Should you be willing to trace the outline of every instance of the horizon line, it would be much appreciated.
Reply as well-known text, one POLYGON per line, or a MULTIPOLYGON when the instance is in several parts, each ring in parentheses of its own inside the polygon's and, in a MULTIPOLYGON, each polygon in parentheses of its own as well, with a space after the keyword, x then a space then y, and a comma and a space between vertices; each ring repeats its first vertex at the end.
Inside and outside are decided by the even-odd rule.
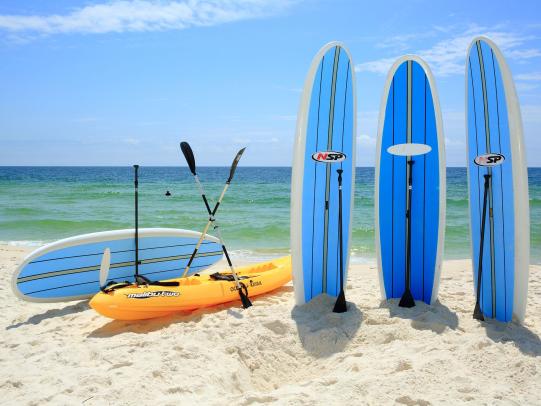
MULTIPOLYGON (((131 167, 134 165, 0 165, 0 168, 101 168, 124 168, 131 167)), ((272 165, 261 166, 257 165, 239 165, 238 168, 292 168, 292 166, 272 165)), ((139 165, 140 167, 155 168, 188 168, 187 165, 178 166, 174 165, 139 165)), ((229 168, 229 165, 197 165, 201 168, 229 168)), ((467 168, 466 166, 450 165, 445 168, 467 168)), ((527 166, 528 169, 541 169, 541 166, 527 166)), ((375 166, 357 166, 354 168, 375 168, 375 166)))

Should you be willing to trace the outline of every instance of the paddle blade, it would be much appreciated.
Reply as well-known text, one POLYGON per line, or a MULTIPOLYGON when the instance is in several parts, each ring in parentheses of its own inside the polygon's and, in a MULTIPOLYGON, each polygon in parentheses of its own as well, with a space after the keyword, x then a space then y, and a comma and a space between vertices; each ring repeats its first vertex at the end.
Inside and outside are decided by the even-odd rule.
POLYGON ((100 269, 99 279, 100 287, 104 286, 107 280, 110 266, 110 258, 111 254, 109 248, 105 248, 102 258, 100 269))
POLYGON ((415 302, 411 293, 410 289, 408 287, 404 293, 399 303, 399 306, 402 307, 410 308, 415 306, 415 302))
POLYGON ((196 167, 194 155, 192 150, 190 146, 187 142, 181 142, 180 147, 189 167, 190 170, 193 175, 196 175, 196 167))
POLYGON ((342 289, 339 294, 336 301, 335 305, 333 309, 333 312, 338 313, 342 313, 347 312, 347 306, 345 298, 344 290, 342 289))
POLYGON ((480 308, 479 302, 477 302, 474 309, 473 318, 480 321, 484 321, 484 317, 480 308))
POLYGON ((227 183, 230 183, 233 178, 235 171, 239 161, 241 158, 246 148, 247 147, 240 149, 236 156, 233 162, 231 167, 230 172, 229 179, 228 177, 227 183))
POLYGON ((244 309, 248 308, 252 306, 252 304, 249 298, 248 297, 248 291, 246 286, 242 283, 241 282, 239 290, 238 288, 238 290, 242 305, 244 309))

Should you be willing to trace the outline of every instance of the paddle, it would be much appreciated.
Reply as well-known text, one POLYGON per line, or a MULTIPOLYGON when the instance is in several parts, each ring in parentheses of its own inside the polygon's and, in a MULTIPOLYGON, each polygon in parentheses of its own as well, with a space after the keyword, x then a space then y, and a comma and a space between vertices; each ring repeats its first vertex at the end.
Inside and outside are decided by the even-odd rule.
POLYGON ((426 154, 430 152, 432 148, 428 145, 408 142, 408 143, 391 145, 387 150, 388 153, 397 156, 405 156, 407 159, 407 186, 408 192, 406 204, 406 217, 407 221, 406 226, 406 261, 405 284, 405 289, 398 306, 410 308, 415 306, 415 302, 411 290, 411 207, 413 184, 413 166, 415 162, 412 157, 426 154))
POLYGON ((410 157, 407 162, 408 166, 408 195, 406 212, 407 222, 407 240, 406 263, 405 290, 400 300, 399 305, 401 307, 405 307, 410 308, 416 306, 411 291, 411 220, 411 206, 412 190, 413 166, 414 162, 410 157))
MULTIPOLYGON (((505 158, 502 154, 489 152, 478 156, 474 160, 474 164, 478 166, 487 168, 487 172, 484 176, 484 189, 483 208, 481 224, 481 231, 479 252, 477 281, 476 298, 476 302, 473 315, 473 318, 484 322, 484 317, 480 307, 480 300, 482 276, 483 260, 484 240, 488 195, 491 188, 492 167, 501 165, 505 162, 505 158)), ((489 217, 493 217, 492 208, 489 212, 489 217)))
POLYGON ((236 288, 244 308, 252 307, 252 304, 248 297, 247 289, 245 285, 240 283, 225 245, 215 218, 215 215, 222 200, 233 178, 236 168, 241 157, 246 148, 239 150, 231 166, 229 176, 226 182, 223 190, 214 208, 212 211, 202 185, 196 172, 195 158, 192 150, 190 146, 187 142, 181 142, 180 146, 183 154, 193 175, 208 212, 209 216, 209 220, 206 225, 185 269, 182 277, 186 276, 193 261, 203 240, 206 235, 211 224, 213 224, 217 235, 220 241, 221 246, 235 281, 236 288))
POLYGON ((104 251, 101 262, 100 268, 99 279, 100 289, 103 289, 105 285, 108 278, 108 274, 110 266, 110 261, 111 253, 109 248, 106 248, 104 251))
POLYGON ((480 243, 478 265, 477 285, 476 296, 476 302, 473 315, 473 318, 477 320, 484 321, 484 317, 482 312, 480 308, 480 297, 482 277, 482 271, 484 240, 485 229, 486 219, 486 212, 488 196, 489 182, 491 175, 486 173, 484 176, 484 194, 482 215, 480 243))
POLYGON ((338 218, 339 226, 338 224, 339 232, 339 246, 340 252, 339 256, 340 274, 340 291, 333 309, 333 312, 338 313, 342 313, 347 311, 347 306, 345 297, 344 286, 343 254, 343 236, 342 213, 342 176, 343 170, 339 168, 337 171, 338 175, 339 197, 339 209, 338 218))
MULTIPOLYGON (((342 211, 342 169, 337 169, 338 176, 339 196, 338 224, 339 232, 339 247, 340 251, 339 255, 340 277, 340 290, 332 312, 342 313, 347 311, 347 305, 345 299, 343 269, 343 236, 342 211)), ((325 164, 327 171, 327 178, 329 179, 331 171, 330 165, 343 162, 347 157, 343 152, 330 150, 326 151, 317 151, 312 154, 312 159, 318 163, 325 164)), ((326 192, 326 198, 325 205, 327 214, 329 205, 328 199, 328 195, 326 192)), ((324 255, 323 262, 326 265, 326 259, 324 255)), ((326 274, 326 270, 324 268, 324 274, 326 274)), ((325 239, 325 245, 328 243, 325 239)))
POLYGON ((149 279, 139 274, 139 263, 140 265, 139 256, 139 238, 138 215, 138 173, 139 165, 133 165, 134 171, 134 191, 135 221, 135 271, 134 278, 136 284, 147 284, 150 282, 149 279))

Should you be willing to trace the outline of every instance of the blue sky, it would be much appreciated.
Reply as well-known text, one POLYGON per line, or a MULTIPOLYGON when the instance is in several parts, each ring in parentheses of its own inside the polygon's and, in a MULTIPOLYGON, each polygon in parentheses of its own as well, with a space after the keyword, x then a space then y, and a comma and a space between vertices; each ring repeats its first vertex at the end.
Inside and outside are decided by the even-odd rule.
POLYGON ((501 47, 514 75, 522 109, 529 166, 541 166, 541 140, 538 129, 541 125, 541 11, 537 1, 376 1, 302 0, 76 1, 37 1, 1 0, 0 13, 0 165, 182 165, 178 144, 183 139, 192 143, 199 165, 228 165, 239 147, 248 146, 242 165, 290 165, 295 124, 301 89, 311 60, 320 47, 332 40, 342 40, 352 53, 357 73, 358 122, 357 165, 373 166, 378 113, 386 73, 394 59, 405 53, 417 53, 426 59, 435 75, 442 106, 449 166, 464 166, 465 160, 464 91, 464 62, 468 45, 474 35, 487 34, 501 47))

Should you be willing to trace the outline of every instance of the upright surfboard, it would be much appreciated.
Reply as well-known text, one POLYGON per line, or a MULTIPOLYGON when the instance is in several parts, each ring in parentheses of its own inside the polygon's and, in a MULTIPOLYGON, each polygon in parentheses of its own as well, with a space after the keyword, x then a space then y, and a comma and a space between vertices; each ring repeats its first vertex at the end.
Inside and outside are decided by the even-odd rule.
POLYGON ((355 177, 355 164, 356 100, 354 67, 348 50, 340 42, 332 42, 322 47, 313 60, 306 79, 298 113, 292 172, 291 201, 291 250, 296 304, 303 304, 323 292, 336 297, 340 290, 339 243, 338 220, 339 210, 338 176, 337 169, 342 169, 343 188, 342 223, 343 240, 344 286, 348 266, 355 177))
MULTIPOLYGON (((58 302, 88 298, 100 291, 99 271, 104 249, 109 248, 111 252, 108 281, 133 281, 135 257, 134 229, 128 229, 85 234, 61 240, 42 247, 28 255, 14 273, 12 280, 12 287, 16 296, 22 300, 34 302, 58 302)), ((155 228, 139 229, 139 274, 153 280, 160 280, 180 277, 201 235, 197 232, 179 229, 155 228)), ((190 269, 192 273, 200 271, 212 265, 222 258, 222 251, 218 240, 211 236, 206 236, 190 269)))
POLYGON ((382 300, 404 297, 408 283, 413 298, 431 305, 437 298, 444 237, 446 183, 444 139, 440 107, 434 79, 428 66, 419 56, 405 56, 398 59, 391 68, 385 84, 380 112, 376 156, 375 189, 375 242, 382 300))
POLYGON ((528 181, 520 109, 511 73, 502 53, 492 41, 484 37, 477 37, 472 42, 468 51, 466 70, 466 93, 467 153, 469 189, 471 244, 475 289, 476 293, 480 258, 482 262, 480 294, 480 308, 484 316, 506 322, 512 320, 514 315, 519 322, 524 321, 527 295, 529 256, 529 226, 528 181), (485 175, 489 175, 487 190, 487 205, 483 243, 481 248, 481 233, 485 175), (494 159, 499 164, 492 166, 494 159))

